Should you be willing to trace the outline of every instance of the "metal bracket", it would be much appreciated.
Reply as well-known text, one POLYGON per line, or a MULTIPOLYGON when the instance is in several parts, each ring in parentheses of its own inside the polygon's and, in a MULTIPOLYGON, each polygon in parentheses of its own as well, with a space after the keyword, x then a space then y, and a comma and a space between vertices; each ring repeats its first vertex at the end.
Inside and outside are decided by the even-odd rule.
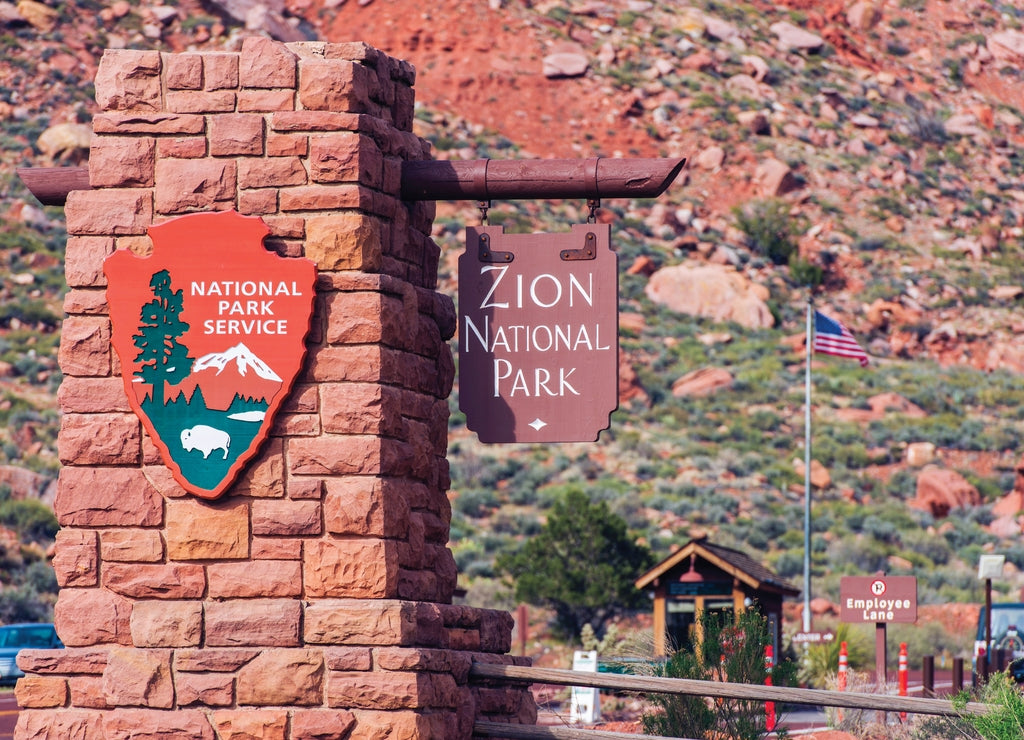
POLYGON ((480 262, 497 263, 508 263, 513 261, 514 257, 513 253, 504 251, 492 252, 490 248, 491 243, 489 234, 484 233, 479 235, 478 252, 478 259, 480 262))
POLYGON ((584 247, 577 249, 568 249, 560 251, 560 258, 564 261, 577 261, 592 260, 596 259, 596 235, 592 232, 587 232, 585 239, 584 247))

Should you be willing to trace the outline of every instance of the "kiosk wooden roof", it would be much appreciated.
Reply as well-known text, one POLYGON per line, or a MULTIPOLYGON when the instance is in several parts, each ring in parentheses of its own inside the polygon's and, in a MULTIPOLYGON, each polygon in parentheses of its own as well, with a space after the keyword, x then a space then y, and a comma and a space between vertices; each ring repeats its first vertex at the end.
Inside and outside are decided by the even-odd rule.
POLYGON ((777 593, 782 596, 796 596, 800 594, 800 589, 779 576, 765 566, 741 551, 710 543, 703 537, 691 541, 656 565, 636 580, 635 585, 638 589, 646 588, 679 567, 688 567, 691 556, 696 555, 697 559, 706 562, 745 584, 751 589, 761 592, 777 593))

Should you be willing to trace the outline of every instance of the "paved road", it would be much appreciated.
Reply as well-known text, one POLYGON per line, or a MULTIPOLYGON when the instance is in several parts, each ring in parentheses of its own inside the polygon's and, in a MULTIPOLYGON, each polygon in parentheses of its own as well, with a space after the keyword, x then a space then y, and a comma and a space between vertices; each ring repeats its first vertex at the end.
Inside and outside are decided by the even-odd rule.
POLYGON ((13 735, 18 713, 18 707, 13 691, 0 692, 0 740, 13 740, 13 735))

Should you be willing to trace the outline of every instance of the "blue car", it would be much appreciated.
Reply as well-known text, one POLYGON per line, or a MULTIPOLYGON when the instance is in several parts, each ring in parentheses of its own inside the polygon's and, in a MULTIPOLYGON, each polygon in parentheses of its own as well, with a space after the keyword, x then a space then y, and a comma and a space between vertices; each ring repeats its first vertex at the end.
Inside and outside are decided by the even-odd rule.
POLYGON ((13 683, 25 674, 16 666, 16 656, 22 649, 48 649, 64 647, 57 635, 53 623, 20 623, 0 627, 0 683, 13 683))

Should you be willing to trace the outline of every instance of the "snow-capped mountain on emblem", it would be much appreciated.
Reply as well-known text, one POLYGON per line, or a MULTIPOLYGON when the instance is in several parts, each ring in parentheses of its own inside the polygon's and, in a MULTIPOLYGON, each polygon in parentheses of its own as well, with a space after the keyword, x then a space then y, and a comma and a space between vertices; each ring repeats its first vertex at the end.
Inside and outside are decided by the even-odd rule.
POLYGON ((254 353, 242 342, 224 351, 205 354, 194 361, 191 374, 177 387, 189 398, 197 386, 201 389, 208 408, 224 410, 228 409, 237 396, 258 401, 266 401, 273 398, 284 382, 271 367, 254 353))

